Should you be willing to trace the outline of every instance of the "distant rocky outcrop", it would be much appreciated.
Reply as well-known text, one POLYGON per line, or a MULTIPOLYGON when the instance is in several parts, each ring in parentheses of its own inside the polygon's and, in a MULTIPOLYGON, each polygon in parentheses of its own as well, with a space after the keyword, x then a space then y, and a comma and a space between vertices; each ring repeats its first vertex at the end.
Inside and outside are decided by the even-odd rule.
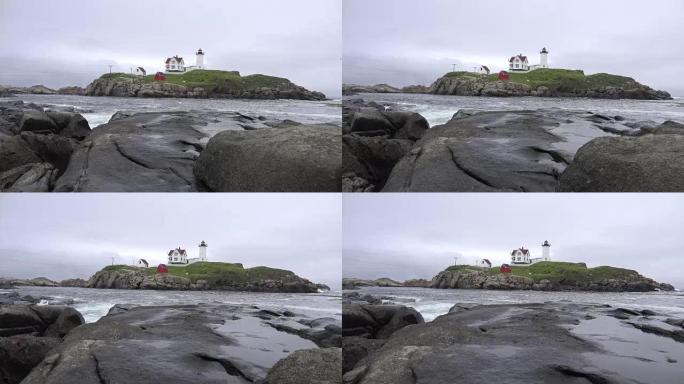
POLYGON ((510 80, 499 80, 496 75, 483 75, 467 72, 451 72, 436 80, 430 87, 430 93, 444 95, 514 97, 527 96, 552 97, 582 97, 604 99, 623 99, 662 100, 671 99, 670 94, 664 91, 654 90, 637 82, 632 78, 601 73, 587 76, 581 71, 558 69, 538 69, 527 73, 510 73, 510 80))
POLYGON ((431 283, 431 281, 426 279, 411 279, 403 282, 403 286, 406 287, 429 287, 431 283))
POLYGON ((335 192, 341 190, 341 134, 338 126, 322 125, 304 125, 289 123, 270 129, 231 131, 224 131, 211 138, 194 165, 194 176, 211 191, 224 192, 240 191, 245 192, 335 192))
POLYGON ((373 103, 366 103, 359 99, 344 101, 343 108, 343 152, 342 189, 346 192, 355 192, 378 191, 382 189, 393 168, 398 161, 408 154, 412 146, 427 132, 429 125, 423 117, 416 113, 385 110, 384 106, 373 103))
POLYGON ((36 85, 28 87, 16 87, 12 86, 6 87, 7 92, 14 94, 37 94, 52 95, 58 92, 53 89, 49 88, 43 85, 36 85))
POLYGON ((425 94, 430 93, 430 87, 422 85, 408 85, 410 86, 405 86, 401 88, 401 92, 404 93, 412 93, 425 94))
POLYGON ((37 278, 27 279, 5 278, 0 278, 0 286, 10 287, 21 286, 32 286, 55 287, 60 286, 59 283, 45 277, 35 277, 37 278))
POLYGON ((360 93, 399 93, 403 91, 398 88, 391 86, 387 84, 379 84, 366 86, 362 85, 347 84, 343 84, 342 89, 342 95, 354 95, 360 93))
POLYGON ((124 289, 177 290, 218 290, 266 292, 317 293, 320 287, 308 280, 300 277, 290 271, 265 267, 243 268, 241 264, 234 264, 203 262, 181 267, 171 267, 170 273, 155 273, 153 269, 148 269, 123 266, 109 266, 94 274, 87 283, 87 288, 124 289))
POLYGON ((85 89, 81 87, 77 86, 67 86, 69 87, 65 87, 59 88, 56 92, 56 93, 66 95, 81 95, 79 96, 85 95, 85 89))
POLYGON ((637 121, 620 116, 607 116, 590 112, 550 109, 511 111, 497 111, 459 110, 447 123, 429 128, 420 115, 387 110, 394 107, 352 99, 343 103, 343 190, 349 192, 464 192, 511 191, 540 192, 573 191, 684 191, 681 177, 675 177, 684 166, 680 153, 684 152, 683 125, 670 121, 660 124, 637 121), (402 129, 398 127, 390 117, 401 117, 402 129))
POLYGON ((353 278, 343 278, 342 283, 343 289, 355 289, 359 287, 369 286, 390 287, 400 287, 404 285, 402 283, 388 278, 380 278, 373 280, 368 280, 353 278))
POLYGON ((87 286, 87 281, 83 279, 77 278, 75 279, 70 279, 62 280, 59 284, 60 286, 65 287, 78 287, 82 288, 87 286))
POLYGON ((121 73, 106 74, 90 83, 85 90, 85 96, 148 97, 201 98, 232 98, 255 99, 284 99, 323 100, 327 97, 322 93, 308 90, 291 82, 287 79, 262 75, 241 76, 237 71, 223 71, 197 70, 182 74, 168 74, 166 80, 160 81, 154 81, 152 76, 142 77, 121 73))
POLYGON ((53 348, 60 344, 63 338, 73 330, 85 322, 82 315, 73 308, 61 306, 23 305, 0 305, 0 382, 4 384, 18 384, 29 374, 33 367, 39 364, 53 348))
POLYGON ((592 268, 587 268, 585 264, 581 263, 549 262, 541 262, 525 267, 513 267, 513 273, 502 273, 497 269, 462 266, 452 266, 441 272, 432 279, 430 288, 475 289, 528 290, 559 291, 587 291, 610 292, 646 292, 658 290, 673 291, 673 287, 669 284, 659 283, 632 270, 605 266, 592 268))
POLYGON ((273 383, 337 383, 341 381, 319 381, 340 376, 341 364, 339 353, 341 328, 338 321, 329 322, 324 319, 310 319, 287 311, 283 312, 251 306, 240 306, 220 304, 193 305, 120 307, 95 323, 86 324, 71 331, 61 344, 49 352, 21 383, 26 384, 46 384, 77 383, 88 384, 115 383, 139 384, 157 382, 180 383, 206 383, 211 384, 268 382, 273 383), (317 340, 329 340, 337 338, 336 345, 320 345, 317 340))

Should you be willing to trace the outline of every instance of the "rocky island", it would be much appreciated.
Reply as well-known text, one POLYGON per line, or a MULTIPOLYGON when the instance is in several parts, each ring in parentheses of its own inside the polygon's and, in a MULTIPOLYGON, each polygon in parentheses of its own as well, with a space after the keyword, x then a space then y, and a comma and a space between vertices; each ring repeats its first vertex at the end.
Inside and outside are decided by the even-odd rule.
POLYGON ((315 293, 321 290, 330 290, 327 286, 313 283, 296 275, 290 271, 262 266, 250 268, 245 268, 239 263, 199 262, 184 266, 168 266, 166 273, 157 273, 156 268, 141 268, 124 265, 116 265, 108 266, 97 272, 87 282, 86 287, 91 288, 124 289, 192 290, 220 290, 262 292, 315 293))
POLYGON ((350 278, 343 278, 343 289, 354 289, 367 286, 388 287, 422 287, 427 288, 525 290, 556 291, 631 292, 673 291, 675 287, 666 283, 659 283, 654 280, 643 276, 636 271, 627 269, 608 266, 601 266, 588 269, 585 263, 579 263, 544 261, 527 266, 510 266, 510 272, 503 273, 499 268, 483 268, 466 265, 459 265, 451 266, 440 272, 429 281, 420 279, 412 280, 401 283, 388 279, 366 280, 350 278))
POLYGON ((319 92, 310 91, 289 81, 288 79, 258 74, 245 76, 241 76, 239 72, 235 71, 207 70, 198 70, 177 74, 164 74, 164 80, 155 80, 155 75, 139 76, 122 73, 108 73, 95 80, 86 87, 84 94, 90 96, 143 97, 209 98, 275 99, 326 100, 325 95, 319 92))
POLYGON ((603 73, 587 75, 581 70, 541 68, 533 71, 522 73, 509 72, 507 80, 501 80, 497 74, 483 74, 461 71, 450 72, 439 78, 428 87, 422 86, 408 86, 400 89, 386 84, 381 84, 370 86, 353 85, 347 84, 343 85, 343 95, 352 95, 360 93, 422 93, 440 95, 476 96, 505 97, 522 97, 526 96, 547 97, 579 97, 603 99, 667 100, 673 98, 667 91, 655 90, 628 77, 603 73))
POLYGON ((118 112, 111 117, 110 121, 91 130, 87 121, 79 113, 47 111, 41 106, 20 101, 0 102, 0 191, 58 192, 107 192, 278 191, 304 192, 323 191, 335 192, 341 189, 341 142, 339 126, 323 124, 302 124, 288 120, 271 120, 258 116, 248 116, 240 113, 203 111, 130 113, 118 112))
POLYGON ((552 109, 498 111, 460 110, 445 124, 431 127, 421 115, 412 112, 398 111, 391 105, 382 105, 357 99, 350 99, 343 102, 343 190, 349 192, 485 192, 489 191, 548 192, 671 192, 684 191, 684 179, 678 176, 684 171, 684 162, 681 155, 684 151, 684 124, 668 120, 661 124, 617 116, 609 116, 588 111, 552 109))

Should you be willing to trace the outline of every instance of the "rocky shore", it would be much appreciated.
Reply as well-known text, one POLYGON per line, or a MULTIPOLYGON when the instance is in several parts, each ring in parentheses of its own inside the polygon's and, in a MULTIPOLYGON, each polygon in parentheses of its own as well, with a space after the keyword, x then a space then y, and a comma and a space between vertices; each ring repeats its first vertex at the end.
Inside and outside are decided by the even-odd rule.
POLYGON ((143 307, 120 305, 113 306, 107 315, 94 323, 84 324, 81 314, 68 307, 5 304, 0 307, 0 380, 2 384, 30 383, 143 383, 158 382, 181 383, 249 383, 274 384, 315 383, 332 384, 341 383, 341 324, 333 318, 308 318, 289 311, 276 311, 250 306, 210 304, 143 307))
POLYGON ((117 112, 108 122, 91 130, 84 118, 78 113, 44 111, 40 106, 17 101, 0 103, 0 191, 63 192, 103 192, 284 191, 332 192, 341 190, 341 152, 339 127, 328 125, 304 125, 288 120, 276 121, 257 116, 253 117, 234 112, 155 112, 134 114, 117 112))
POLYGON ((445 124, 429 128, 424 119, 416 113, 391 111, 387 106, 352 98, 343 104, 343 190, 349 192, 496 192, 511 191, 544 192, 564 191, 571 192, 669 192, 684 191, 684 179, 678 176, 684 169, 681 155, 684 151, 684 124, 671 121, 658 125, 652 122, 631 120, 621 116, 607 116, 586 111, 547 109, 523 111, 492 111, 460 110, 445 124))
POLYGON ((454 305, 449 312, 426 324, 411 307, 363 304, 359 302, 343 306, 343 381, 350 384, 415 383, 485 383, 504 380, 508 383, 670 383, 680 375, 679 361, 684 357, 682 320, 672 318, 647 310, 637 310, 599 305, 559 303, 492 305, 454 305))
POLYGON ((352 278, 342 278, 342 287, 347 290, 354 289, 361 287, 375 286, 380 287, 429 287, 431 282, 429 280, 421 279, 413 279, 402 282, 397 281, 387 278, 382 278, 371 280, 352 278))

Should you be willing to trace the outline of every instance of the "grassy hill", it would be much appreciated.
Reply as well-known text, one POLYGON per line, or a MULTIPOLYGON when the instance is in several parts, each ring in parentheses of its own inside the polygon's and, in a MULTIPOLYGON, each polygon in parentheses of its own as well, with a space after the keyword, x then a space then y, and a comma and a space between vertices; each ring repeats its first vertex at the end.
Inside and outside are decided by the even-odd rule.
MULTIPOLYGON (((612 279, 627 280, 639 276, 638 272, 632 270, 607 266, 602 266, 589 268, 583 263, 555 262, 540 262, 526 267, 516 266, 511 265, 511 274, 531 278, 536 283, 542 280, 548 280, 554 283, 576 282, 587 283, 599 281, 606 279, 612 279)), ((452 271, 462 271, 466 270, 483 271, 491 275, 496 275, 501 273, 498 267, 486 269, 463 265, 459 265, 449 267, 445 270, 452 271)))
MULTIPOLYGON (((201 262, 197 262, 184 267, 174 266, 168 266, 168 274, 170 275, 188 278, 194 283, 198 280, 205 280, 211 284, 234 283, 242 283, 265 280, 284 280, 297 277, 294 273, 290 271, 260 266, 246 269, 239 263, 201 262)), ((119 271, 123 270, 140 271, 140 268, 124 265, 113 265, 103 268, 103 271, 119 271)), ((156 267, 152 267, 144 269, 145 274, 149 276, 156 274, 156 267)))
MULTIPOLYGON (((173 84, 182 85, 191 88, 200 87, 204 89, 209 93, 226 93, 241 89, 255 89, 264 87, 271 88, 285 87, 292 84, 288 79, 277 77, 258 74, 243 76, 237 71, 205 70, 195 70, 190 72, 175 74, 165 74, 165 82, 173 84)), ((145 84, 154 83, 154 74, 142 77, 130 74, 122 73, 109 73, 101 76, 100 79, 113 79, 120 78, 141 79, 145 84)))
MULTIPOLYGON (((561 92, 575 92, 579 90, 594 89, 604 87, 619 87, 627 89, 637 88, 641 85, 632 78, 604 73, 600 73, 586 76, 582 70, 554 69, 538 69, 536 70, 524 73, 509 72, 509 82, 524 84, 534 88, 542 86, 561 92)), ((488 81, 498 81, 498 74, 482 75, 470 72, 460 71, 446 73, 444 77, 457 77, 477 79, 484 79, 488 81)))

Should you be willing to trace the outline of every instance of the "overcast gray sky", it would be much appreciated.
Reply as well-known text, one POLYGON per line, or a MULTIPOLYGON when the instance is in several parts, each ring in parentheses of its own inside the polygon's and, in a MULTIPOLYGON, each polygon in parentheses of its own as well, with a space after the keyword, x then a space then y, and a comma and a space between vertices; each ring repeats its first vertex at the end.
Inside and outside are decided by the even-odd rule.
POLYGON ((167 250, 180 246, 188 250, 190 257, 198 257, 198 243, 204 239, 208 244, 207 253, 210 261, 241 262, 246 267, 262 265, 290 270, 317 283, 324 283, 335 289, 341 288, 341 196, 336 194, 190 194, 165 193, 157 194, 0 194, 0 275, 24 278, 43 276, 58 280, 76 277, 87 278, 102 267, 111 264, 113 255, 117 264, 130 264, 133 258, 145 258, 154 265, 165 262, 167 250))
POLYGON ((529 56, 530 64, 538 64, 540 50, 546 46, 549 51, 549 66, 559 68, 583 69, 586 74, 604 72, 629 76, 654 88, 667 90, 676 96, 684 96, 684 78, 681 73, 684 56, 684 28, 682 24, 684 2, 680 0, 574 0, 570 1, 524 0, 453 1, 447 0, 345 0, 343 4, 344 82, 362 84, 388 83, 398 86, 413 84, 429 84, 452 68, 452 63, 457 63, 460 70, 470 70, 477 65, 487 65, 493 70, 506 69, 508 58, 519 53, 529 56))
POLYGON ((389 277, 400 280, 412 278, 431 278, 458 259, 458 264, 471 264, 479 258, 488 258, 496 265, 510 261, 510 252, 521 246, 529 247, 533 257, 541 257, 541 245, 545 239, 551 243, 551 259, 555 261, 584 262, 590 267, 607 265, 637 270, 643 275, 684 288, 684 235, 684 194, 454 194, 346 194, 343 198, 343 276, 363 278, 389 277))
POLYGON ((151 72, 163 69, 164 59, 175 54, 183 56, 187 65, 194 65, 196 49, 201 48, 205 51, 205 64, 208 69, 239 70, 242 75, 260 73, 284 77, 309 89, 323 92, 330 97, 340 96, 341 64, 341 0, 213 0, 191 1, 129 0, 72 0, 54 1, 32 0, 0 0, 0 84, 23 86, 42 84, 51 87, 74 85, 84 86, 113 66, 114 71, 129 72, 131 67, 142 66, 151 72))

